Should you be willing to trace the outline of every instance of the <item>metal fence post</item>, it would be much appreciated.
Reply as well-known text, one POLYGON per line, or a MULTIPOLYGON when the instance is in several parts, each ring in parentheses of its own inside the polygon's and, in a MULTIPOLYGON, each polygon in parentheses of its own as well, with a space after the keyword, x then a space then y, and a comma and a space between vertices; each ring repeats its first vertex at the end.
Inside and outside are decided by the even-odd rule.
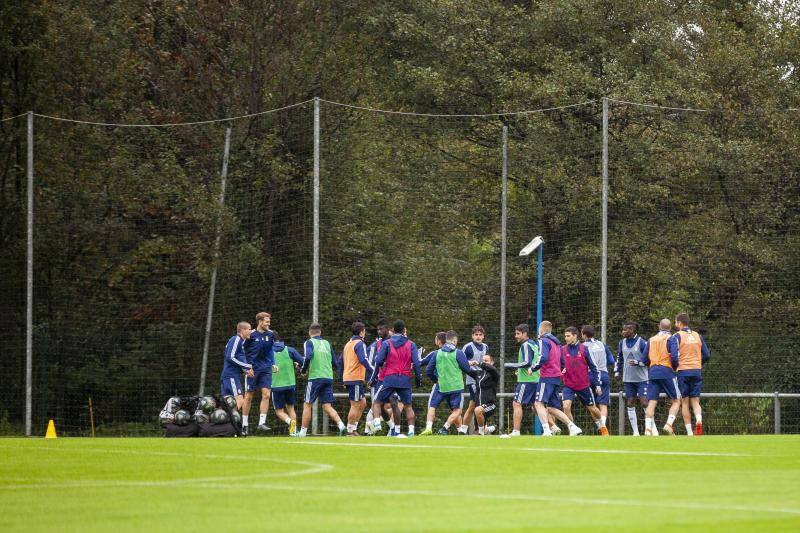
POLYGON ((781 412, 780 395, 777 391, 774 394, 774 432, 776 435, 781 434, 781 412))
POLYGON ((33 150, 34 114, 32 110, 27 113, 27 249, 26 274, 27 278, 26 285, 26 383, 25 406, 25 436, 31 436, 32 432, 32 376, 33 354, 32 336, 33 332, 33 216, 34 201, 33 180, 33 150))
MULTIPOLYGON (((505 372, 504 368, 506 343, 506 308, 507 244, 507 214, 508 178, 508 128, 505 124, 502 129, 502 183, 501 206, 501 228, 500 303, 500 329, 499 333, 500 351, 500 393, 504 393, 505 383, 505 372)), ((498 423, 499 433, 504 430, 504 419, 502 415, 505 411, 505 398, 500 396, 500 414, 498 423)))
POLYGON ((618 394, 618 435, 625 435, 625 404, 624 395, 621 390, 618 394))
MULTIPOLYGON (((199 390, 200 397, 204 394, 204 389, 207 373, 207 364, 210 345, 210 339, 212 326, 216 284, 218 272, 218 261, 221 238, 221 212, 217 225, 217 233, 215 238, 213 259, 214 263, 210 281, 208 307, 201 367, 199 390)), ((224 144, 221 178, 221 187, 219 199, 220 209, 224 206, 230 147, 231 127, 226 128, 224 144)))
MULTIPOLYGON (((320 235, 319 224, 320 214, 319 210, 320 198, 320 99, 315 96, 314 101, 313 130, 313 269, 312 292, 312 323, 318 323, 319 319, 319 239, 320 235)), ((312 426, 312 434, 318 433, 319 425, 319 414, 320 402, 316 400, 313 407, 312 426)))
POLYGON ((602 222, 601 267, 601 339, 604 344, 606 341, 607 301, 607 270, 608 248, 608 134, 608 99, 604 97, 603 102, 602 127, 602 222))

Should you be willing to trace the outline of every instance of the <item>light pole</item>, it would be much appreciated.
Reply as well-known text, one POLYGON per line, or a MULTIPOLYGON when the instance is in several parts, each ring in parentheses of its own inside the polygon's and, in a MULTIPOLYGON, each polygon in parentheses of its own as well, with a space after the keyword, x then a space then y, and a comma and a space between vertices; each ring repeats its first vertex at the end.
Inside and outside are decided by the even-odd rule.
POLYGON ((537 284, 536 322, 536 331, 538 336, 538 329, 542 319, 542 300, 543 260, 543 239, 541 236, 537 236, 519 252, 519 256, 522 257, 528 256, 538 248, 537 284))

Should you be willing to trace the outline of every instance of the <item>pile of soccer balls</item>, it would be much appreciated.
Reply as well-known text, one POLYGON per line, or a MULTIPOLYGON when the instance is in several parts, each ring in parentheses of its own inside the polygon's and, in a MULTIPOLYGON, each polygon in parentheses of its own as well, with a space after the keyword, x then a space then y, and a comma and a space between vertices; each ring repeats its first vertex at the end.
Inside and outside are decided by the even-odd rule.
POLYGON ((171 397, 167 402, 159 415, 160 424, 164 428, 166 437, 235 437, 240 435, 242 424, 241 415, 237 409, 235 397, 229 396, 214 396, 171 397))

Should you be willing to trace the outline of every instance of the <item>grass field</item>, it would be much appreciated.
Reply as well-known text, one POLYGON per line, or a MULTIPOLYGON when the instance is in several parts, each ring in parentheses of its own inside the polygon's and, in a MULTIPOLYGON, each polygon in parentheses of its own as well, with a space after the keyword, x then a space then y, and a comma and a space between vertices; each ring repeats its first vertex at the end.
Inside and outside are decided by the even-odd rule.
POLYGON ((256 531, 411 531, 517 531, 552 527, 585 531, 658 529, 707 530, 800 530, 800 436, 705 436, 701 438, 561 437, 550 439, 527 437, 513 439, 453 437, 423 437, 402 441, 387 438, 109 439, 0 439, 0 531, 256 531))

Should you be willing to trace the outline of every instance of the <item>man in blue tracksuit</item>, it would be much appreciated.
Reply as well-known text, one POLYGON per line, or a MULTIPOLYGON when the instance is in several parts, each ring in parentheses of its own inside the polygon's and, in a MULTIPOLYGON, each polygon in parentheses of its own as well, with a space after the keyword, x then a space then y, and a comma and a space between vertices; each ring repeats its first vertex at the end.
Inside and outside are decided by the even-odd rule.
POLYGON ((584 325, 581 329, 581 334, 583 342, 600 374, 600 390, 596 397, 596 401, 601 417, 601 426, 606 427, 608 412, 608 406, 610 402, 610 378, 608 369, 614 367, 614 358, 612 353, 608 346, 601 341, 594 338, 595 334, 595 328, 591 325, 584 325))
POLYGON ((237 408, 241 410, 244 400, 242 393, 241 376, 244 371, 249 378, 254 375, 251 364, 246 361, 244 346, 244 342, 251 336, 251 325, 247 322, 239 322, 237 325, 237 333, 229 339, 226 345, 223 369, 220 377, 221 385, 221 390, 220 395, 225 396, 229 395, 236 397, 237 408))
POLYGON ((271 392, 274 357, 273 347, 274 339, 274 332, 270 331, 271 315, 266 312, 259 312, 256 316, 257 327, 252 331, 249 339, 245 341, 244 346, 247 360, 253 367, 254 376, 246 378, 242 422, 242 432, 245 436, 247 432, 249 415, 251 406, 256 390, 260 390, 261 396, 259 411, 258 431, 269 431, 270 429, 266 424, 266 420, 271 392))

